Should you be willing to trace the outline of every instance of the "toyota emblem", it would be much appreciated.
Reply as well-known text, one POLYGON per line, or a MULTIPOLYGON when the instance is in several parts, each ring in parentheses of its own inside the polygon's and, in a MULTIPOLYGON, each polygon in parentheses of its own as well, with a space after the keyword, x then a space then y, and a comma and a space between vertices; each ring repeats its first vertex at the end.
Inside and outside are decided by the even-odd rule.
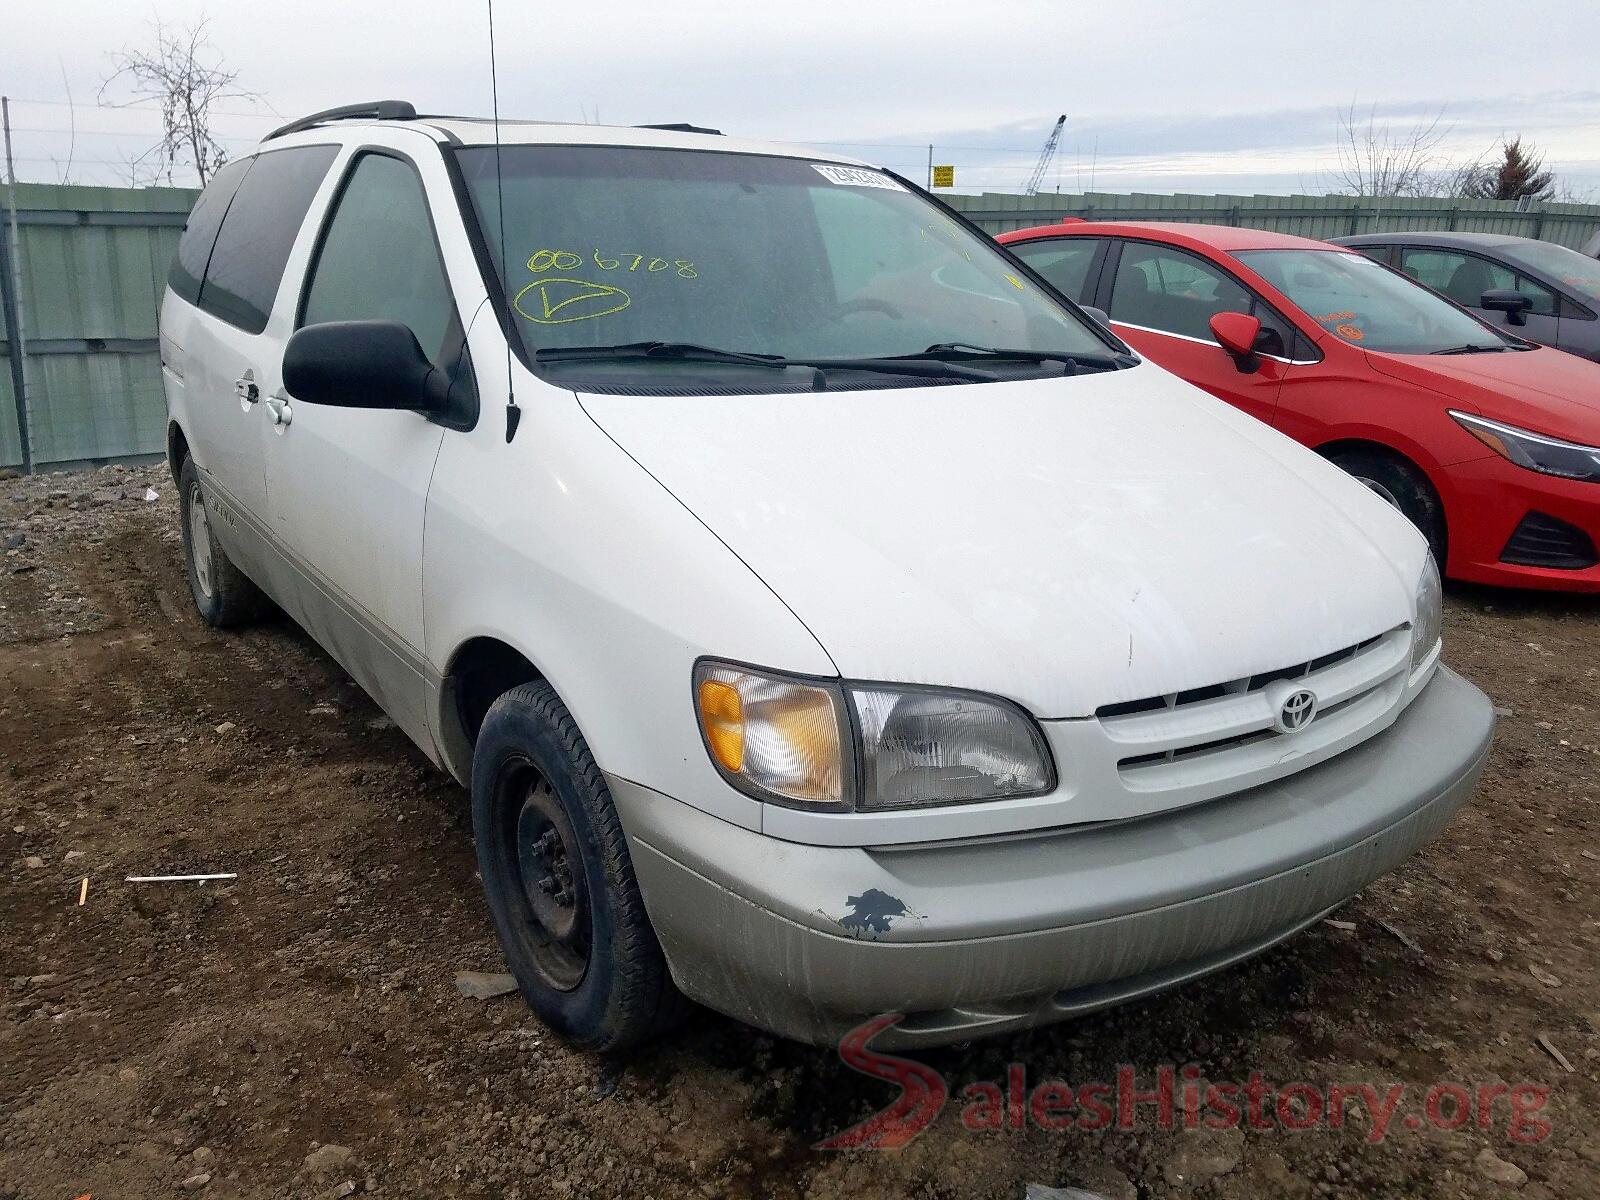
POLYGON ((1317 710, 1317 699, 1314 693, 1309 690, 1302 689, 1292 693, 1285 698, 1279 711, 1277 724, 1281 733, 1293 733, 1305 728, 1312 722, 1317 710))

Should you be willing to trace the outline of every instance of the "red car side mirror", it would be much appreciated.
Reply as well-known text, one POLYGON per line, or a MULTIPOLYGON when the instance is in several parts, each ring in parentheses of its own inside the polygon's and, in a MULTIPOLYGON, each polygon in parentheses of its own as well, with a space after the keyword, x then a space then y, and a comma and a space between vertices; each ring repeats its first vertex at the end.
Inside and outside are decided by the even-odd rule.
POLYGON ((1210 330, 1223 349, 1233 357, 1240 371, 1246 373, 1256 370, 1259 365, 1255 347, 1262 328, 1260 320, 1252 315, 1234 312, 1224 312, 1213 315, 1209 322, 1210 330))

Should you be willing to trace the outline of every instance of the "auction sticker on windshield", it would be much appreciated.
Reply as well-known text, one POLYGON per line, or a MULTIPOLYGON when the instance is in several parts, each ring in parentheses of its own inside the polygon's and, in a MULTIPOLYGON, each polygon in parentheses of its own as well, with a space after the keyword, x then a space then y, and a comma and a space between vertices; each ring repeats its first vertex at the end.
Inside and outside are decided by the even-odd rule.
POLYGON ((901 191, 905 190, 901 185, 882 173, 864 169, 834 165, 812 164, 815 170, 834 183, 843 185, 869 187, 901 191))

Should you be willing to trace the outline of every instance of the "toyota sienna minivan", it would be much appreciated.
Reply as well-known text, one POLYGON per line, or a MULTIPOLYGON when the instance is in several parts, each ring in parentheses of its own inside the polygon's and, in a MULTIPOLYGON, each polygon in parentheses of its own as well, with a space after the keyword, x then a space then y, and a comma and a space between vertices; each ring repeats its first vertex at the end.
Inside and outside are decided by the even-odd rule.
POLYGON ((656 1032, 690 999, 785 1036, 822 1042, 876 1014, 900 1014, 883 1044, 924 1045, 1045 1023, 1154 992, 1243 960, 1312 923, 1432 838, 1472 789, 1491 742, 1491 706, 1440 661, 1441 585, 1423 537, 1379 497, 1316 455, 1139 357, 1025 266, 913 185, 872 165, 688 127, 605 128, 429 117, 386 101, 297 120, 218 172, 190 214, 162 308, 161 349, 189 580, 201 617, 217 627, 249 620, 269 599, 307 629, 432 759, 469 788, 483 888, 510 967, 539 1017, 579 1047, 615 1050, 656 1032))

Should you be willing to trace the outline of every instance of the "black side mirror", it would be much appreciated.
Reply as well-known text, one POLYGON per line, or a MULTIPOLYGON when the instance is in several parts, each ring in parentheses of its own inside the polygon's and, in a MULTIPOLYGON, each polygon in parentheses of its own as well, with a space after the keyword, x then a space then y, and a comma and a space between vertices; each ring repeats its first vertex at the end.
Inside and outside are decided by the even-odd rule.
POLYGON ((355 408, 412 410, 427 413, 441 412, 447 405, 451 380, 428 360, 411 329, 399 321, 359 320, 320 323, 303 327, 291 336, 284 351, 283 385, 292 397, 303 402, 355 408))
POLYGON ((1110 322, 1108 314, 1103 310, 1097 307, 1088 305, 1079 305, 1082 311, 1106 329, 1110 330, 1110 322))
POLYGON ((1504 312, 1506 316, 1508 325, 1523 326, 1527 324, 1527 315, 1533 304, 1532 298, 1513 289, 1497 289, 1484 292, 1481 297, 1479 307, 1486 310, 1504 312))

